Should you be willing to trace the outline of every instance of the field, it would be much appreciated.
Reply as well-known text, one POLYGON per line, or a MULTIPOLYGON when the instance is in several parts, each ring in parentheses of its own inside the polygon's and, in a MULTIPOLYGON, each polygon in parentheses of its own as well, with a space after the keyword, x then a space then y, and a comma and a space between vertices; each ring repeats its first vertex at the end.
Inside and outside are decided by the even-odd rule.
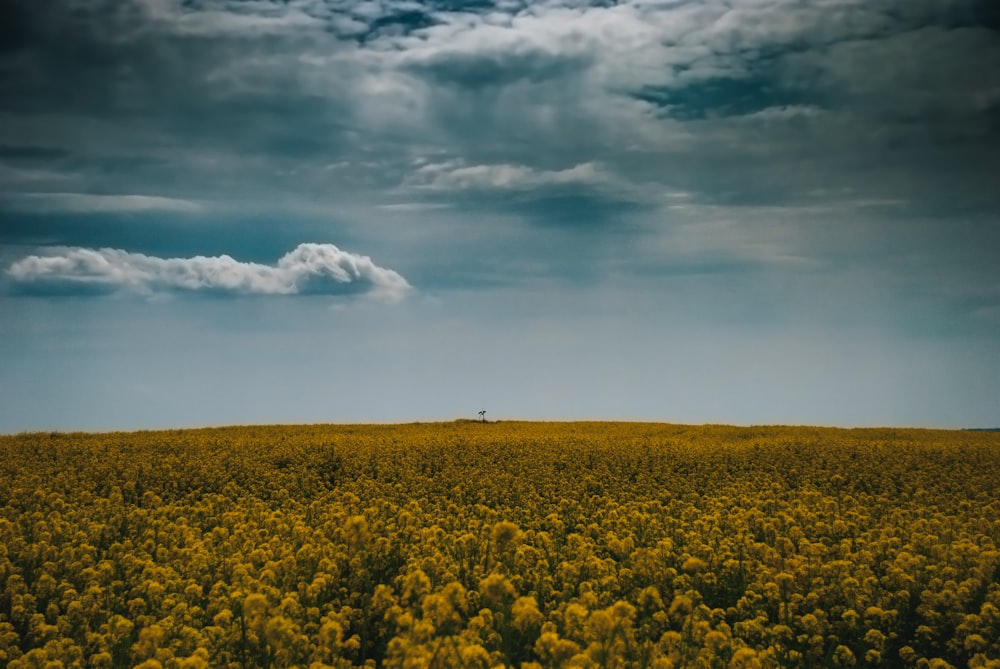
POLYGON ((109 434, 33 434, 0 438, 0 666, 21 667, 427 667, 1000 667, 1000 434, 915 430, 701 427, 629 423, 457 423, 396 426, 255 427, 109 434))

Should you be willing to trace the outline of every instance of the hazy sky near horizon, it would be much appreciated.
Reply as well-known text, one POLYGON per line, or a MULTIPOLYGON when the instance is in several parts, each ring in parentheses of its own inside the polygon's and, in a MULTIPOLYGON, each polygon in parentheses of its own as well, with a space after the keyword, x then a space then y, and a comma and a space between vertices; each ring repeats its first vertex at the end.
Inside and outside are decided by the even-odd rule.
POLYGON ((402 421, 475 417, 483 407, 491 418, 628 419, 700 422, 971 427, 1000 425, 1000 11, 987 0, 541 0, 9 0, 0 5, 0 431, 143 428, 240 423, 402 421))

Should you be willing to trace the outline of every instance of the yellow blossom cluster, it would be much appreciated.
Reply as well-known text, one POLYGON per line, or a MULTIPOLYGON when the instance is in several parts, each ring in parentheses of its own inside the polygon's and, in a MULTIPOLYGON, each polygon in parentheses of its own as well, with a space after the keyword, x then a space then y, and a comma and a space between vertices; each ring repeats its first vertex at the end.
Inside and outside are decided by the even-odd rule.
POLYGON ((100 434, 34 434, 0 437, 0 664, 15 669, 134 667, 142 669, 259 668, 516 668, 1000 667, 1000 434, 888 429, 753 428, 625 423, 457 423, 398 426, 239 427, 201 430, 100 434))

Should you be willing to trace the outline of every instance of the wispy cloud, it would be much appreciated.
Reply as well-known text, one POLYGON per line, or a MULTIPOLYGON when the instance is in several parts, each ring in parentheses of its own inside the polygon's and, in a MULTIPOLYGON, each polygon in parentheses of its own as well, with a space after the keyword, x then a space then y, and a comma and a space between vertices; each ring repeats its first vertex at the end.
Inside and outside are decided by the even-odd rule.
POLYGON ((377 205, 377 208, 385 211, 405 213, 421 212, 428 211, 447 209, 449 205, 442 203, 412 202, 400 202, 396 203, 389 203, 377 205))
POLYGON ((148 0, 142 4, 148 18, 160 23, 169 30, 189 35, 266 34, 279 33, 306 27, 323 25, 320 20, 296 9, 287 9, 273 3, 257 3, 257 8, 264 10, 259 12, 229 11, 223 6, 204 8, 200 11, 185 11, 175 4, 153 0, 148 0))
POLYGON ((441 163, 432 163, 421 166, 407 178, 406 185, 434 190, 464 190, 477 189, 500 190, 528 190, 548 186, 574 184, 595 185, 608 182, 610 178, 594 163, 584 163, 562 170, 541 170, 522 165, 499 164, 465 165, 460 159, 441 163))
POLYGON ((196 213, 202 211, 202 205, 191 200, 166 197, 134 194, 111 194, 105 195, 65 192, 53 192, 51 193, 22 193, 7 199, 7 205, 16 210, 44 213, 128 213, 158 211, 166 211, 182 213, 196 213))
POLYGON ((272 265, 238 261, 227 255, 212 257, 162 258, 115 249, 64 248, 42 255, 31 255, 14 262, 8 270, 9 277, 24 287, 72 293, 86 293, 122 290, 144 293, 181 291, 203 291, 224 294, 259 295, 335 294, 365 294, 388 301, 400 300, 412 287, 398 272, 378 266, 368 257, 344 251, 331 244, 301 244, 272 265))

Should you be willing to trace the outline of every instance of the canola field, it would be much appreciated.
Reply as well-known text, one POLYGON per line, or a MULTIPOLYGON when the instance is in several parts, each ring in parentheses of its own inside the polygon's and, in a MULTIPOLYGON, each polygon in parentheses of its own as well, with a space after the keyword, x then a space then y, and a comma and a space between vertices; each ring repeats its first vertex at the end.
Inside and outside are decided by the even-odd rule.
POLYGON ((34 434, 0 437, 0 665, 12 668, 105 667, 175 668, 346 667, 428 668, 835 667, 1000 667, 1000 434, 951 431, 690 426, 628 423, 457 423, 395 426, 254 427, 109 434, 34 434))

